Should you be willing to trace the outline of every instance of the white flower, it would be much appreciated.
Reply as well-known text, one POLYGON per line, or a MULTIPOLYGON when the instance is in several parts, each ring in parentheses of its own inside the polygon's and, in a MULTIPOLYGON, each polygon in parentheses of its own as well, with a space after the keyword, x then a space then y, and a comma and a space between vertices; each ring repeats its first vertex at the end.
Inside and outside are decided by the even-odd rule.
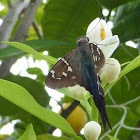
POLYGON ((101 50, 103 53, 105 57, 105 60, 111 57, 111 56, 117 48, 119 44, 119 39, 117 35, 115 35, 113 36, 108 38, 104 40, 103 40, 98 44, 97 45, 101 50))
POLYGON ((76 98, 78 99, 82 99, 86 96, 87 92, 85 88, 78 85, 76 85, 72 87, 69 87, 69 90, 72 95, 76 98))
POLYGON ((116 59, 112 58, 110 58, 106 60, 105 63, 105 64, 102 69, 101 78, 102 80, 108 82, 106 83, 110 83, 114 81, 118 78, 119 72, 120 74, 121 68, 119 63, 116 59))
POLYGON ((100 21, 100 18, 97 18, 91 22, 87 29, 86 35, 89 39, 89 42, 93 43, 97 43, 96 44, 107 38, 112 36, 112 32, 110 28, 102 18, 100 21))
POLYGON ((84 128, 84 135, 87 140, 97 140, 101 132, 101 128, 100 124, 94 121, 91 121, 87 123, 84 128))
POLYGON ((117 48, 119 44, 119 39, 117 35, 112 36, 112 32, 111 30, 104 20, 97 18, 96 19, 92 21, 90 25, 89 24, 87 31, 87 35, 85 35, 89 38, 89 42, 96 44, 100 48, 103 53, 105 57, 105 64, 102 70, 101 77, 102 80, 108 83, 112 82, 117 79, 120 72, 120 66, 119 62, 115 59, 109 59, 114 52, 117 48), (106 64, 109 63, 111 64, 106 64), (104 71, 105 69, 105 73, 104 71))

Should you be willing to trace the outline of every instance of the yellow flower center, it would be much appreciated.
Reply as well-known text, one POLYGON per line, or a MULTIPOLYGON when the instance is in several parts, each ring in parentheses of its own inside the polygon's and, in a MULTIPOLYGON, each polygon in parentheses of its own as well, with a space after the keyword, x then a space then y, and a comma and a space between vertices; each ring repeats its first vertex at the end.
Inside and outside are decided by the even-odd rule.
POLYGON ((101 39, 104 40, 105 38, 105 32, 104 28, 102 28, 100 34, 101 39))

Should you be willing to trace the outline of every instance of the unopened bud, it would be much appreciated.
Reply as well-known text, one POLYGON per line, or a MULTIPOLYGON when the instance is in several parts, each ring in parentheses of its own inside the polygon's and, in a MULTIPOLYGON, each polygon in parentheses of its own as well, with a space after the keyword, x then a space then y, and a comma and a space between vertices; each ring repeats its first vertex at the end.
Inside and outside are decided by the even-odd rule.
POLYGON ((84 135, 87 140, 97 140, 101 132, 101 128, 100 124, 94 121, 91 121, 87 123, 84 128, 84 135))
POLYGON ((118 78, 119 72, 120 74, 121 68, 120 63, 118 62, 119 61, 113 58, 110 58, 106 60, 105 63, 105 64, 102 69, 101 77, 102 81, 105 81, 106 83, 110 83, 114 81, 118 78))
POLYGON ((69 90, 72 95, 76 98, 78 99, 82 99, 86 96, 87 92, 85 88, 78 85, 76 85, 72 87, 69 87, 69 90))

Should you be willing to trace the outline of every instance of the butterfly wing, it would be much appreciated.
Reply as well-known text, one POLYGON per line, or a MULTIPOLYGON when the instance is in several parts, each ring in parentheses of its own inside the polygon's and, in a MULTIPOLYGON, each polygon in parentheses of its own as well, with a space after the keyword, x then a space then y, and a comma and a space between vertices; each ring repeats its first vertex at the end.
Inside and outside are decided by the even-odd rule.
MULTIPOLYGON (((98 95, 94 96, 94 100, 97 107, 101 116, 102 121, 103 123, 104 131, 106 131, 106 123, 108 124, 111 130, 112 130, 112 128, 109 122, 108 117, 106 112, 105 103, 106 105, 105 100, 103 88, 101 84, 101 82, 99 74, 100 70, 103 66, 105 62, 105 58, 103 52, 95 45, 91 43, 90 43, 89 47, 90 47, 93 57, 94 70, 95 72, 97 83, 98 90, 96 94, 98 95)), ((94 90, 95 93, 96 89, 96 88, 92 91, 90 91, 91 94, 94 90)))
POLYGON ((95 74, 97 75, 100 71, 100 70, 103 66, 105 62, 105 58, 103 52, 99 49, 101 48, 96 47, 98 46, 92 43, 90 43, 89 46, 91 50, 93 57, 94 64, 95 70, 95 74))
POLYGON ((51 88, 56 89, 72 86, 76 85, 77 84, 82 85, 82 77, 80 71, 80 66, 79 61, 78 63, 76 56, 77 58, 77 50, 73 50, 65 56, 63 57, 53 66, 48 75, 45 82, 47 86, 51 88))
POLYGON ((111 130, 112 130, 112 128, 109 121, 106 111, 106 109, 105 104, 106 106, 105 100, 103 88, 101 84, 101 81, 99 75, 97 75, 97 83, 98 87, 100 96, 99 94, 97 102, 95 98, 95 103, 98 109, 101 116, 101 117, 103 124, 104 130, 106 133, 106 122, 108 124, 111 130))

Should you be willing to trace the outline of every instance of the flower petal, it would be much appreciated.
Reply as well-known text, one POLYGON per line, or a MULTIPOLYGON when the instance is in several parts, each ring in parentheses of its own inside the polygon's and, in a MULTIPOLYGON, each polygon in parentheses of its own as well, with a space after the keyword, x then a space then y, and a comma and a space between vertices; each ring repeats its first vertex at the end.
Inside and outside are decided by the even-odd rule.
POLYGON ((105 57, 105 59, 111 58, 110 57, 117 48, 120 42, 118 36, 116 35, 113 36, 108 38, 102 41, 98 44, 97 45, 101 50, 103 53, 105 57))
POLYGON ((98 43, 107 38, 112 36, 112 32, 110 28, 104 20, 99 18, 97 18, 91 22, 87 29, 86 35, 89 39, 89 42, 92 43, 98 43))

